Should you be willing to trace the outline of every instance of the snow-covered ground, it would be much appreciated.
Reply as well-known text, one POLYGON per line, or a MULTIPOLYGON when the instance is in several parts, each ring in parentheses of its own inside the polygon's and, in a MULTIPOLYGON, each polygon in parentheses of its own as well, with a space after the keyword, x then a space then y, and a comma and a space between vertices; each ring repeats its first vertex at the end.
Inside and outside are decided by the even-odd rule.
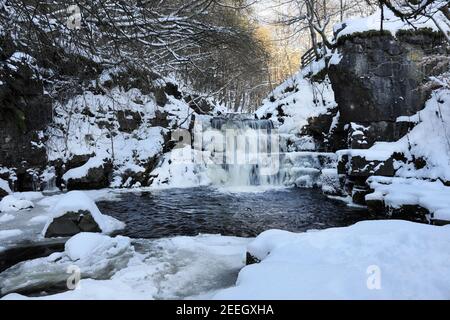
POLYGON ((385 221, 363 221, 347 228, 335 228, 298 234, 277 230, 266 231, 259 236, 248 247, 249 252, 262 262, 245 267, 240 273, 235 287, 224 290, 215 295, 214 299, 450 299, 450 231, 450 227, 439 227, 397 220, 385 221))
MULTIPOLYGON (((91 279, 81 279, 78 289, 43 297, 39 299, 171 299, 175 298, 196 299, 450 299, 450 234, 450 226, 440 227, 395 220, 361 222, 349 227, 297 233, 275 230, 266 231, 255 239, 249 239, 211 235, 201 235, 194 237, 178 237, 155 240, 130 240, 119 236, 115 238, 96 234, 80 234, 70 239, 66 246, 65 252, 19 264, 0 275, 0 283, 5 292, 13 292, 26 284, 53 283, 69 277, 65 272, 69 266, 78 266, 82 274, 91 279), (244 267, 246 250, 262 262, 244 267)), ((3 299, 26 299, 27 297, 11 293, 3 299)))

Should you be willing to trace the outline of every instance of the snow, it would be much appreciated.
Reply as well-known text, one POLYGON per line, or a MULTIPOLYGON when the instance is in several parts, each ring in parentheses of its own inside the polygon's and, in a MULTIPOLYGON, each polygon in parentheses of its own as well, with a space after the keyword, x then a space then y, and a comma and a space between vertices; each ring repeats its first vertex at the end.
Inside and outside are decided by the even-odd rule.
POLYGON ((404 178, 396 177, 392 178, 374 176, 369 178, 368 183, 370 187, 374 192, 366 196, 366 200, 383 200, 386 206, 393 208, 399 208, 404 205, 415 205, 420 206, 428 210, 431 214, 430 218, 433 219, 450 221, 450 187, 445 186, 441 181, 430 181, 411 178, 404 178))
POLYGON ((14 216, 10 214, 2 214, 4 215, 0 216, 0 224, 4 222, 6 222, 10 221, 14 219, 14 216))
MULTIPOLYGON (((388 8, 384 5, 384 13, 383 30, 389 31, 394 37, 399 30, 408 30, 429 28, 436 32, 440 32, 439 28, 433 21, 433 20, 423 15, 418 15, 418 17, 410 20, 411 25, 407 21, 403 21, 398 17, 388 8)), ((349 35, 358 32, 363 32, 372 30, 379 31, 381 23, 381 10, 377 9, 374 14, 367 17, 357 18, 351 18, 340 24, 335 25, 334 29, 338 30, 345 26, 337 35, 337 39, 345 35, 349 35)), ((432 16, 437 20, 439 24, 447 33, 450 32, 450 27, 446 22, 445 24, 446 19, 441 12, 436 10, 432 16)))
POLYGON ((0 240, 2 240, 13 237, 18 236, 22 234, 22 231, 18 229, 12 229, 10 230, 0 230, 0 240))
POLYGON ((110 233, 116 230, 124 229, 125 224, 110 216, 103 215, 98 208, 93 200, 85 193, 81 191, 71 191, 59 197, 58 201, 56 203, 50 210, 52 217, 47 223, 42 232, 43 236, 45 234, 53 219, 61 216, 70 211, 75 212, 82 210, 89 211, 103 233, 110 233))
POLYGON ((7 295, 2 299, 131 299, 253 299, 257 300, 272 299, 450 299, 450 239, 450 226, 441 227, 396 220, 363 221, 349 227, 295 233, 279 230, 270 230, 262 233, 255 239, 248 239, 215 235, 201 235, 194 237, 179 237, 151 240, 133 240, 120 236, 113 238, 102 234, 82 233, 73 237, 66 243, 65 252, 21 263, 0 274, 0 286, 7 295), (13 293, 25 288, 36 288, 67 280, 66 270, 71 264, 80 267, 82 277, 79 288, 47 296, 30 298, 13 293), (246 250, 262 262, 244 267, 246 250))
POLYGON ((156 169, 152 171, 151 175, 155 177, 151 186, 153 188, 185 188, 202 186, 210 184, 211 180, 208 176, 206 166, 202 160, 201 151, 192 149, 191 146, 186 146, 182 148, 175 149, 171 152, 165 154, 162 159, 160 164, 156 169))
POLYGON ((28 224, 43 224, 47 223, 48 219, 49 219, 48 216, 44 215, 39 215, 34 217, 29 220, 28 224))
POLYGON ((65 245, 65 251, 68 257, 73 261, 82 259, 86 259, 90 256, 96 255, 104 252, 113 253, 114 251, 121 250, 125 247, 130 247, 130 239, 122 236, 118 236, 113 240, 115 241, 114 245, 111 245, 111 238, 105 235, 93 233, 81 233, 74 236, 67 241, 65 245))
POLYGON ((262 262, 245 267, 241 270, 235 287, 221 291, 214 296, 215 299, 346 299, 450 299, 450 267, 447 262, 450 261, 450 227, 439 227, 403 221, 388 220, 361 222, 351 226, 297 234, 279 230, 266 231, 257 237, 248 247, 248 251, 262 262))
POLYGON ((35 206, 34 205, 31 201, 22 199, 19 198, 14 195, 9 195, 5 197, 0 201, 0 212, 5 212, 18 211, 26 209, 32 208, 35 206))
MULTIPOLYGON (((322 65, 320 61, 312 64, 307 68, 300 71, 275 89, 269 96, 271 99, 265 99, 262 105, 256 112, 257 118, 268 118, 277 126, 279 134, 286 140, 289 139, 298 145, 302 144, 299 134, 304 126, 308 124, 308 119, 323 114, 327 113, 333 108, 337 106, 328 76, 321 83, 311 82, 305 77, 309 72, 317 73, 322 65), (284 114, 283 118, 284 122, 280 122, 278 116, 278 109, 281 108, 284 114), (321 97, 317 103, 314 102, 319 95, 321 97)), ((308 149, 314 149, 313 145, 308 149)), ((303 151, 301 150, 292 150, 295 151, 303 151)))
POLYGON ((102 167, 104 164, 104 160, 98 157, 92 157, 83 165, 79 167, 72 169, 68 171, 63 175, 63 180, 68 181, 71 179, 78 179, 87 176, 89 169, 102 167))
MULTIPOLYGON (((75 168, 66 173, 65 179, 76 178, 84 176, 89 168, 101 165, 104 158, 113 161, 115 171, 113 176, 118 176, 126 170, 136 170, 141 171, 148 161, 162 152, 164 140, 163 135, 167 133, 167 129, 150 124, 155 116, 155 109, 164 113, 164 108, 158 107, 152 94, 145 95, 136 89, 125 91, 119 88, 113 88, 105 94, 95 94, 87 90, 81 95, 76 96, 65 104, 56 104, 54 124, 49 130, 50 139, 46 143, 47 152, 50 160, 61 159, 65 160, 69 159, 74 155, 94 155, 87 164, 79 168, 75 168), (130 132, 119 131, 120 125, 117 114, 119 111, 128 112, 138 115, 140 119, 137 129, 130 132), (115 132, 112 138, 110 132, 115 132)), ((122 181, 118 181, 117 186, 121 186, 122 181)))

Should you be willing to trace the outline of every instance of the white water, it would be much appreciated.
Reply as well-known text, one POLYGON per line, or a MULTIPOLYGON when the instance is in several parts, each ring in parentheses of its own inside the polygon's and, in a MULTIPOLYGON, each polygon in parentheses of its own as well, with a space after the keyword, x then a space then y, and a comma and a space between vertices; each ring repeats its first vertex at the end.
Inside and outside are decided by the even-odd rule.
POLYGON ((227 114, 223 116, 212 118, 211 121, 204 122, 200 131, 195 132, 201 136, 201 145, 196 147, 202 151, 204 164, 209 178, 214 186, 233 192, 240 192, 244 191, 257 192, 285 186, 310 187, 320 186, 321 182, 322 169, 336 168, 336 156, 330 153, 308 152, 283 152, 287 147, 282 145, 278 131, 270 120, 256 120, 253 115, 243 114, 227 114))
POLYGON ((277 131, 270 120, 258 120, 250 115, 240 114, 230 114, 225 116, 213 118, 210 123, 203 126, 202 149, 208 153, 207 166, 209 176, 215 185, 240 188, 255 186, 281 186, 280 173, 280 154, 279 139, 277 131))

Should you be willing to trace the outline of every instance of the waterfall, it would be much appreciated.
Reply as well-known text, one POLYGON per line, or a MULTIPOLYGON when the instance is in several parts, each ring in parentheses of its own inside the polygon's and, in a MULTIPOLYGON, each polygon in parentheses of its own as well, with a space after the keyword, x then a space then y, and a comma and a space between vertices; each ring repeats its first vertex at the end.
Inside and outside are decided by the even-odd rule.
POLYGON ((203 124, 201 132, 202 138, 202 150, 207 167, 209 176, 214 184, 235 187, 280 185, 280 153, 278 133, 271 120, 259 120, 248 114, 227 114, 220 117, 215 117, 203 124))

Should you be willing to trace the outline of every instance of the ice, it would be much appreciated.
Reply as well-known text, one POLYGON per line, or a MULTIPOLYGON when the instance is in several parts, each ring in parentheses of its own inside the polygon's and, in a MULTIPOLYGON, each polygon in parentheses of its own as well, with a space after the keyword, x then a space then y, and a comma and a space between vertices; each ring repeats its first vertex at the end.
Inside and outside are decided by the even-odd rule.
POLYGON ((127 266, 128 262, 133 255, 134 250, 130 243, 130 239, 120 236, 113 238, 107 236, 96 234, 85 234, 81 233, 73 237, 67 242, 65 252, 61 253, 54 253, 48 257, 22 262, 8 269, 0 274, 0 293, 3 295, 10 292, 16 292, 22 290, 38 290, 53 286, 59 286, 65 284, 70 274, 68 274, 69 267, 75 267, 80 270, 81 278, 107 279, 117 271, 127 266))
MULTIPOLYGON (((53 295, 40 297, 40 299, 152 299, 209 298, 218 290, 234 285, 238 273, 245 263, 245 248, 251 239, 213 235, 201 235, 194 237, 178 237, 153 240, 134 240, 124 253, 119 255, 111 254, 111 248, 116 251, 119 243, 126 243, 127 238, 121 237, 112 238, 101 235, 92 235, 79 234, 69 240, 64 253, 58 253, 46 258, 37 259, 23 263, 10 269, 6 273, 0 274, 0 285, 4 292, 18 292, 26 286, 40 290, 55 282, 64 283, 69 275, 65 273, 67 266, 73 264, 80 267, 82 280, 78 289, 53 295), (114 266, 112 273, 103 265, 114 266), (108 249, 108 244, 117 244, 108 249), (111 259, 116 259, 113 264, 111 259)), ((2 299, 27 299, 27 297, 12 293, 2 299)))
POLYGON ((245 267, 240 273, 235 287, 223 290, 215 295, 214 299, 404 299, 450 299, 450 267, 447 262, 450 261, 450 227, 439 227, 403 221, 388 220, 361 222, 349 227, 328 229, 320 231, 296 234, 278 230, 267 231, 258 236, 248 247, 249 252, 263 262, 245 267))

